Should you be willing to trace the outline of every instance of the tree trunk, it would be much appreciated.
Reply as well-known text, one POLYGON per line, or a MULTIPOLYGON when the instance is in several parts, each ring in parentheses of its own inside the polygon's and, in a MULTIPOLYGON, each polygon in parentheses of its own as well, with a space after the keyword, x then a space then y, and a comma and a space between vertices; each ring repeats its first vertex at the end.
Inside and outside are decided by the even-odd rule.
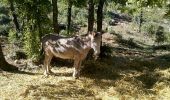
MULTIPOLYGON (((15 14, 14 1, 12 0, 8 0, 10 4, 10 9, 12 13, 13 19, 14 24, 17 32, 20 32, 20 25, 19 25, 16 13, 15 14)), ((18 37, 18 34, 16 34, 16 37, 18 37)))
POLYGON ((59 34, 59 30, 58 19, 58 11, 57 0, 52 0, 53 10, 53 23, 54 33, 55 33, 59 34))
POLYGON ((7 62, 6 61, 2 51, 1 40, 0 38, 0 69, 6 71, 11 71, 18 70, 18 68, 12 65, 11 65, 7 62))
POLYGON ((93 0, 89 0, 88 3, 88 32, 89 32, 93 31, 94 21, 94 1, 93 0))
POLYGON ((68 2, 68 6, 67 19, 68 24, 67 25, 67 34, 69 34, 70 30, 71 23, 71 19, 72 7, 72 1, 70 0, 68 2))
POLYGON ((43 35, 43 33, 41 29, 42 29, 41 24, 40 16, 41 16, 39 9, 37 11, 37 17, 36 15, 37 19, 37 24, 39 35, 40 40, 43 35))
POLYGON ((97 14, 97 31, 100 32, 102 31, 102 27, 103 15, 103 8, 105 1, 106 0, 100 0, 98 5, 97 14))
POLYGON ((1 44, 0 45, 0 67, 1 69, 2 65, 6 63, 6 61, 3 54, 1 44))

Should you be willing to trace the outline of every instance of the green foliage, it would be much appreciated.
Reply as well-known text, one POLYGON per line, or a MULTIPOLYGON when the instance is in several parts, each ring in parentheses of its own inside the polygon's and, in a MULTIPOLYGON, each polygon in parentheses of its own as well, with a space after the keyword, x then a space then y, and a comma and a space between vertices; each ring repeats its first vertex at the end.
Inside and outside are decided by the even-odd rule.
POLYGON ((167 42, 170 42, 170 32, 165 32, 166 37, 165 35, 166 39, 167 37, 167 42))
POLYGON ((155 35, 156 31, 157 31, 158 25, 157 24, 149 23, 145 23, 142 27, 142 29, 143 31, 148 33, 148 35, 155 35))
POLYGON ((28 27, 33 29, 30 30, 37 30, 37 28, 42 35, 44 35, 40 32, 44 32, 42 31, 50 29, 49 27, 51 24, 50 19, 49 21, 48 15, 50 12, 52 8, 52 6, 50 2, 51 1, 45 0, 41 0, 37 1, 33 0, 16 0, 16 1, 18 8, 18 16, 19 14, 22 21, 23 19, 24 24, 23 28, 28 27))
POLYGON ((66 30, 62 30, 60 33, 60 35, 67 36, 73 35, 71 34, 67 34, 67 31, 66 30))
POLYGON ((68 2, 72 2, 74 6, 79 7, 79 8, 85 6, 87 1, 88 0, 60 0, 62 1, 61 4, 63 1, 64 4, 68 4, 68 2))
POLYGON ((50 20, 48 16, 52 10, 52 6, 50 2, 51 1, 45 0, 16 0, 17 6, 17 12, 20 17, 20 20, 22 20, 23 24, 22 26, 24 43, 24 50, 25 52, 28 56, 28 58, 32 58, 34 60, 38 60, 40 56, 39 50, 40 46, 40 38, 44 35, 51 32, 52 30, 52 25, 50 20))
POLYGON ((38 32, 37 31, 31 32, 28 28, 28 30, 24 32, 24 49, 25 53, 29 56, 27 57, 34 59, 32 60, 36 60, 40 57, 39 53, 40 55, 39 51, 40 45, 40 40, 38 36, 38 32))
MULTIPOLYGON (((75 31, 74 27, 78 25, 79 26, 86 26, 87 24, 87 17, 88 13, 87 15, 87 10, 81 8, 84 7, 86 3, 85 4, 85 0, 80 1, 78 0, 73 0, 72 12, 71 17, 72 17, 71 26, 70 30, 71 34, 75 32, 75 31), (83 2, 83 4, 80 4, 80 2, 83 2)), ((67 13, 68 8, 67 10, 68 6, 68 1, 70 0, 65 0, 63 1, 59 1, 58 4, 59 15, 58 19, 59 23, 62 23, 66 25, 67 23, 67 15, 68 11, 67 13)))
POLYGON ((12 30, 9 30, 8 39, 11 43, 15 43, 17 41, 16 32, 14 29, 10 29, 12 30))
MULTIPOLYGON (((9 14, 9 12, 7 6, 2 4, 1 6, 0 4, 0 34, 8 35, 6 34, 8 33, 10 26, 10 22, 11 20, 8 14, 9 14)), ((1 1, 0 3, 2 3, 1 1)))
POLYGON ((164 16, 166 18, 170 19, 170 1, 169 4, 166 5, 166 12, 164 16))
POLYGON ((144 27, 142 27, 145 32, 147 32, 148 35, 156 37, 155 38, 155 42, 159 44, 164 42, 168 40, 168 34, 167 36, 168 32, 166 32, 164 27, 162 26, 157 25, 159 24, 147 23, 142 26, 144 27))
POLYGON ((16 30, 11 28, 8 33, 8 38, 9 42, 13 44, 17 44, 17 46, 22 47, 23 45, 23 38, 22 34, 17 31, 16 30), (18 36, 17 37, 17 35, 18 35, 18 36))
POLYGON ((9 31, 10 27, 9 25, 0 25, 0 34, 3 35, 1 34, 6 35, 7 35, 8 31, 9 31))
POLYGON ((156 34, 156 41, 154 42, 161 43, 165 42, 165 40, 166 40, 164 28, 165 27, 159 26, 157 29, 155 36, 156 34))
POLYGON ((87 15, 87 10, 86 10, 79 8, 73 7, 74 11, 73 9, 72 15, 73 19, 72 17, 73 21, 74 19, 73 24, 84 26, 88 25, 87 24, 87 19, 88 13, 87 15))

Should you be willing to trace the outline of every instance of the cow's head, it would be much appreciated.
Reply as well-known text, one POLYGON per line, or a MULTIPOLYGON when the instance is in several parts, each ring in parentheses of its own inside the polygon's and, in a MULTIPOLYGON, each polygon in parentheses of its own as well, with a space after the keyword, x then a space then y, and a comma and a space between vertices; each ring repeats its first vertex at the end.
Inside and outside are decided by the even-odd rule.
POLYGON ((91 47, 94 51, 94 58, 97 59, 100 53, 101 42, 102 38, 102 33, 100 32, 90 32, 89 34, 91 41, 91 47))

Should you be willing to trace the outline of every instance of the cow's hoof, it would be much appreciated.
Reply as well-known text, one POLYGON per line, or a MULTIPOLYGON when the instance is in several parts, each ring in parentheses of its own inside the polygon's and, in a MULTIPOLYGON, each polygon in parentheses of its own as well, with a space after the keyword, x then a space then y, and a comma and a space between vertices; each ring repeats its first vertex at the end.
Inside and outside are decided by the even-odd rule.
POLYGON ((77 76, 74 77, 73 75, 74 80, 75 79, 79 79, 79 77, 77 76))
POLYGON ((49 74, 54 75, 56 74, 50 70, 49 69, 49 74))
POLYGON ((47 77, 48 77, 49 74, 46 72, 44 72, 44 76, 47 77))
POLYGON ((73 78, 75 79, 79 79, 79 73, 73 73, 73 78))

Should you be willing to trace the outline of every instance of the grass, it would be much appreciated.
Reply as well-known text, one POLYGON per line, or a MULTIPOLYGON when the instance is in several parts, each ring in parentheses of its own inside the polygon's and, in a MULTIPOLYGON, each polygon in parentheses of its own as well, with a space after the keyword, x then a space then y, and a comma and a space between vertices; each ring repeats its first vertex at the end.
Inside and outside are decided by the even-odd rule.
MULTIPOLYGON (((65 66, 59 67, 53 67, 53 71, 57 74, 46 77, 42 75, 43 72, 42 68, 37 69, 23 72, 16 72, 12 73, 1 71, 0 74, 0 95, 2 100, 8 99, 19 100, 17 99, 24 100, 41 100, 39 99, 50 100, 62 99, 67 100, 67 99, 76 100, 91 100, 95 99, 100 100, 117 100, 121 99, 125 100, 130 99, 146 99, 144 100, 156 99, 167 100, 170 96, 169 97, 170 89, 170 69, 167 62, 167 67, 161 68, 163 67, 156 67, 151 70, 149 66, 152 63, 144 64, 145 61, 141 60, 128 61, 119 57, 115 58, 113 56, 112 60, 106 60, 111 63, 105 63, 105 60, 94 62, 90 62, 84 63, 86 67, 82 69, 82 71, 80 79, 73 79, 72 76, 73 68, 69 68, 65 66), (123 62, 117 62, 121 60, 123 62)), ((153 64, 157 62, 153 62, 152 64, 160 66, 159 64, 153 64)))
MULTIPOLYGON (((135 31, 129 31, 133 29, 129 23, 127 24, 121 24, 117 26, 113 26, 114 31, 113 34, 107 33, 103 35, 103 43, 108 44, 105 49, 111 49, 111 52, 108 50, 109 54, 102 54, 106 57, 96 61, 90 60, 84 62, 83 68, 81 71, 81 75, 80 79, 73 79, 72 76, 73 68, 69 66, 71 66, 72 62, 68 62, 67 64, 65 60, 63 65, 61 60, 56 60, 56 63, 52 63, 53 68, 52 70, 55 74, 48 77, 44 77, 42 68, 32 66, 27 64, 26 68, 31 66, 32 69, 26 69, 21 72, 15 72, 11 73, 2 71, 0 73, 0 100, 12 99, 13 100, 137 100, 135 99, 144 100, 168 100, 170 97, 170 61, 169 63, 170 58, 169 54, 170 52, 166 50, 162 51, 158 50, 153 51, 151 47, 154 43, 154 39, 153 41, 152 38, 145 36, 141 33, 139 34, 135 31), (108 48, 107 46, 112 46, 108 48)), ((25 62, 21 60, 20 62, 25 62)))

